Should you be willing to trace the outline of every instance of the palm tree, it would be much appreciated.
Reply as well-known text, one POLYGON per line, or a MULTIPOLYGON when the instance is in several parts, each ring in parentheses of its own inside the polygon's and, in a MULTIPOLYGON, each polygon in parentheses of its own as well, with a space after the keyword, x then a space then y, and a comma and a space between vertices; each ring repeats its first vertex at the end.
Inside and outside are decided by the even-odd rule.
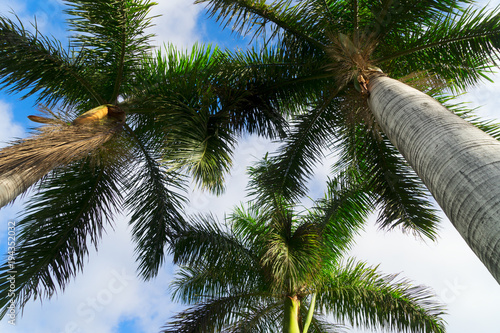
POLYGON ((154 277, 164 260, 169 245, 184 225, 182 207, 188 174, 193 177, 200 187, 216 192, 222 191, 224 175, 231 165, 231 155, 237 135, 243 131, 274 137, 282 133, 283 117, 272 107, 273 99, 265 94, 274 89, 265 82, 241 80, 247 71, 245 61, 252 61, 252 55, 231 56, 218 48, 195 46, 188 52, 177 51, 171 46, 153 52, 148 43, 150 36, 144 33, 152 20, 147 16, 152 4, 146 0, 90 0, 86 1, 67 1, 70 29, 73 33, 67 49, 57 40, 26 30, 20 23, 0 16, 0 76, 2 84, 12 92, 22 93, 24 97, 34 95, 47 116, 29 116, 32 120, 45 123, 29 137, 0 150, 0 201, 2 206, 30 188, 35 190, 17 224, 15 263, 6 260, 0 268, 0 316, 4 316, 11 301, 22 307, 31 298, 50 297, 82 269, 91 244, 97 247, 103 231, 111 226, 115 213, 128 212, 136 249, 140 275, 146 279, 154 277), (10 278, 15 270, 15 290, 11 289, 10 278))
POLYGON ((208 10, 226 25, 231 25, 240 32, 263 36, 267 46, 288 54, 290 62, 281 64, 282 71, 304 64, 316 65, 306 77, 291 75, 289 89, 302 89, 313 84, 322 86, 304 102, 306 112, 299 115, 285 145, 275 157, 276 168, 262 177, 273 180, 282 192, 298 196, 304 193, 304 183, 325 147, 336 149, 340 157, 336 167, 338 171, 356 170, 371 178, 370 191, 381 209, 379 220, 383 227, 391 228, 397 226, 434 238, 436 217, 429 203, 425 185, 462 236, 499 283, 500 281, 500 172, 500 145, 498 141, 498 125, 478 120, 463 108, 445 107, 430 95, 442 101, 447 99, 444 91, 459 92, 487 77, 497 63, 500 46, 500 9, 478 9, 472 4, 464 9, 462 1, 369 1, 347 0, 276 1, 271 4, 261 1, 239 0, 197 0, 208 5, 208 10))
MULTIPOLYGON (((443 310, 427 288, 414 285, 393 275, 384 275, 375 267, 350 259, 342 259, 368 212, 367 197, 357 185, 349 186, 345 181, 337 180, 331 183, 330 190, 324 198, 315 202, 315 207, 299 214, 295 205, 277 194, 263 206, 250 203, 247 208, 237 207, 222 226, 212 216, 198 217, 186 233, 179 237, 174 249, 174 261, 181 265, 173 284, 173 298, 193 305, 176 315, 173 321, 166 324, 162 332, 282 332, 287 333, 338 332, 341 324, 349 324, 355 327, 382 329, 397 332, 444 332, 443 310), (327 317, 336 320, 337 324, 330 323, 327 317)), ((268 185, 259 183, 254 181, 252 190, 272 192, 268 185)), ((253 171, 253 175, 266 169, 266 161, 253 171)))

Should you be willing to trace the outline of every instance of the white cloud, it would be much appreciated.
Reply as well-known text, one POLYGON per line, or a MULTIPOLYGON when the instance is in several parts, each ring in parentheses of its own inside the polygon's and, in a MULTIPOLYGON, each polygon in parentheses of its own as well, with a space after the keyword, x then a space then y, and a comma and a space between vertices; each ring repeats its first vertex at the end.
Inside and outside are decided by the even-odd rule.
POLYGON ((202 8, 200 5, 194 5, 193 1, 179 0, 157 0, 158 5, 154 6, 151 11, 151 16, 162 15, 153 20, 154 25, 149 32, 156 35, 153 44, 160 47, 165 43, 171 43, 179 47, 186 48, 192 46, 199 38, 196 28, 196 23, 197 17, 202 8))
POLYGON ((495 81, 493 82, 485 81, 480 83, 476 86, 468 89, 466 93, 460 96, 457 100, 467 103, 466 105, 470 108, 478 108, 475 112, 485 119, 500 119, 499 114, 498 105, 500 105, 500 94, 498 93, 500 90, 500 74, 495 74, 490 76, 495 81))
POLYGON ((6 146, 8 142, 16 138, 20 138, 24 136, 25 132, 22 126, 14 121, 13 116, 12 109, 11 105, 0 100, 0 147, 6 146))

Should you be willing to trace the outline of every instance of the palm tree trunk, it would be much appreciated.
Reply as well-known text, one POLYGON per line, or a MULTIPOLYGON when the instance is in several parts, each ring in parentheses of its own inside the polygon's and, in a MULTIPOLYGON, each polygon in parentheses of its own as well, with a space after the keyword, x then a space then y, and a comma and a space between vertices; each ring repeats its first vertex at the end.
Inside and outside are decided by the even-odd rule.
POLYGON ((44 173, 38 175, 30 170, 26 170, 23 172, 18 172, 5 175, 0 178, 0 207, 2 207, 13 201, 16 197, 24 192, 32 185, 40 179, 46 174, 44 173))
MULTIPOLYGON (((16 142, 10 146, 0 149, 0 208, 9 203, 56 167, 68 164, 85 157, 103 145, 122 129, 125 119, 125 113, 118 108, 111 106, 100 106, 85 113, 73 121, 74 125, 70 126, 63 123, 46 126, 39 129, 40 133, 35 135, 30 138, 16 142)), ((29 117, 44 122, 51 119, 39 117, 29 117)))
POLYGON ((300 333, 299 320, 299 316, 300 301, 296 295, 292 297, 288 296, 285 298, 284 311, 284 318, 283 333, 300 333))
POLYGON ((500 142, 452 113, 431 97, 398 81, 385 77, 375 77, 370 80, 369 86, 370 96, 368 100, 369 105, 383 131, 416 172, 428 188, 440 206, 467 243, 489 270, 496 280, 500 283, 500 142))

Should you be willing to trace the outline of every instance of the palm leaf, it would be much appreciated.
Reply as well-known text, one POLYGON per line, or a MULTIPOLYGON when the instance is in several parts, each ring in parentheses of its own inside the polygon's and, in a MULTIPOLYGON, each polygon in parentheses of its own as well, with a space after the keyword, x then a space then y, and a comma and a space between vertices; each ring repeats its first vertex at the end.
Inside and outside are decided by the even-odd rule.
POLYGON ((415 173, 396 150, 384 136, 379 137, 374 131, 367 129, 363 124, 345 130, 350 134, 341 133, 345 136, 338 146, 341 150, 338 161, 334 167, 335 172, 347 172, 366 178, 367 188, 372 193, 375 204, 381 208, 377 222, 382 228, 391 229, 399 227, 406 232, 435 239, 438 218, 429 202, 429 194, 415 173))
POLYGON ((328 250, 326 253, 332 262, 337 262, 343 253, 349 249, 353 243, 354 238, 365 223, 368 213, 374 208, 370 205, 370 201, 365 189, 365 184, 359 182, 352 181, 352 178, 341 178, 340 176, 335 179, 329 181, 327 192, 323 198, 316 201, 315 206, 304 216, 304 220, 318 224, 323 238, 323 242, 328 250))
POLYGON ((174 263, 181 265, 187 265, 195 267, 203 267, 203 266, 215 268, 221 273, 223 279, 227 272, 231 272, 236 277, 249 283, 253 279, 257 284, 259 280, 257 275, 246 276, 248 268, 243 267, 252 267, 256 269, 259 267, 259 261, 257 255, 251 249, 246 247, 243 241, 231 233, 221 228, 211 216, 204 216, 194 220, 188 228, 180 235, 176 241, 174 249, 174 263))
POLYGON ((384 49, 385 54, 374 62, 378 64, 387 64, 389 67, 388 71, 395 77, 403 76, 413 72, 426 70, 453 84, 461 89, 474 84, 492 73, 491 67, 497 62, 498 54, 498 48, 500 44, 500 9, 496 8, 492 10, 484 8, 480 9, 470 7, 463 11, 456 10, 452 13, 441 13, 439 17, 426 25, 426 29, 402 35, 398 41, 398 51, 391 50, 390 46, 384 49))
POLYGON ((154 141, 154 137, 148 137, 148 133, 134 132, 128 127, 128 132, 135 147, 133 156, 138 156, 135 163, 131 163, 129 171, 130 175, 125 184, 127 195, 124 204, 132 213, 129 222, 132 226, 132 234, 136 244, 135 250, 139 264, 139 273, 146 279, 156 276, 160 267, 164 261, 167 250, 184 227, 185 223, 181 211, 182 204, 185 199, 178 193, 182 190, 184 183, 182 176, 172 172, 168 172, 161 162, 161 151, 158 147, 159 143, 154 141))
POLYGON ((151 25, 151 17, 147 17, 153 3, 148 0, 76 0, 66 2, 69 7, 65 12, 71 16, 68 20, 70 30, 76 33, 71 39, 72 45, 81 51, 86 62, 94 68, 107 69, 96 72, 91 70, 93 78, 92 82, 108 103, 116 103, 119 94, 127 91, 127 85, 133 82, 134 72, 143 56, 150 48, 148 42, 151 36, 145 34, 145 30, 151 25))
POLYGON ((9 92, 21 92, 24 98, 37 94, 37 103, 43 103, 52 106, 62 101, 64 106, 68 105, 69 101, 74 104, 90 101, 94 102, 93 106, 105 104, 105 100, 87 79, 89 68, 80 55, 72 56, 72 51, 66 51, 58 41, 44 36, 38 31, 34 34, 25 29, 21 23, 17 23, 4 17, 0 17, 0 75, 1 83, 4 87, 8 87, 9 92))
POLYGON ((295 124, 285 140, 285 143, 275 155, 270 157, 269 161, 254 170, 259 173, 254 177, 255 181, 250 184, 263 184, 263 190, 254 191, 261 203, 269 200, 271 194, 279 195, 292 200, 297 199, 306 194, 307 186, 307 181, 312 175, 314 170, 313 168, 319 161, 323 155, 323 151, 333 139, 332 134, 333 130, 330 126, 333 109, 320 106, 311 110, 307 113, 301 115, 295 120, 295 124))
POLYGON ((377 272, 376 268, 369 267, 363 263, 357 263, 351 260, 345 266, 331 273, 323 285, 317 290, 318 296, 316 301, 318 309, 329 311, 339 320, 360 328, 378 328, 400 332, 444 332, 444 322, 439 317, 443 313, 443 307, 433 299, 433 294, 428 288, 417 286, 406 280, 397 280, 397 275, 384 275, 377 272))
POLYGON ((277 1, 270 5, 265 3, 265 1, 233 0, 197 0, 196 3, 208 3, 207 9, 211 17, 216 16, 217 21, 222 21, 225 28, 230 24, 232 24, 231 28, 242 34, 246 34, 252 31, 255 36, 270 34, 269 40, 280 35, 281 29, 291 32, 294 37, 299 38, 317 47, 323 47, 322 43, 313 37, 314 30, 318 25, 314 21, 308 19, 311 15, 303 15, 308 6, 303 4, 292 5, 293 1, 287 0, 283 0, 277 1), (265 25, 270 22, 270 27, 265 25))
MULTIPOLYGON (((121 181, 120 162, 118 157, 109 165, 102 158, 99 164, 88 159, 61 170, 55 170, 42 183, 40 192, 30 199, 24 218, 18 223, 20 230, 17 240, 18 244, 16 251, 16 303, 22 307, 30 298, 51 297, 58 288, 64 288, 71 278, 83 268, 85 258, 88 254, 88 240, 96 247, 107 222, 112 219, 114 208, 121 200, 119 185, 121 181)), ((9 266, 6 262, 0 269, 1 316, 5 315, 9 299, 7 295, 9 291, 9 266)))
POLYGON ((262 296, 257 293, 253 294, 244 293, 246 294, 233 294, 216 298, 209 298, 183 311, 175 316, 174 320, 165 325, 161 332, 165 333, 169 332, 184 333, 190 332, 194 333, 211 332, 221 332, 225 326, 231 326, 240 318, 239 309, 253 308, 253 304, 258 304, 262 296))

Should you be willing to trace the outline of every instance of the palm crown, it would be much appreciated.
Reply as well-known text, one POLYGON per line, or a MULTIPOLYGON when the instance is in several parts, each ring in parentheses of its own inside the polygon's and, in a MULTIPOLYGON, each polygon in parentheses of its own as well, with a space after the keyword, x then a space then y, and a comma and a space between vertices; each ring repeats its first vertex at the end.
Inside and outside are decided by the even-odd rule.
MULTIPOLYGON (((388 131, 388 124, 393 118, 382 118, 380 110, 396 97, 405 98, 394 93, 385 99, 380 97, 396 86, 396 80, 381 80, 385 76, 391 76, 417 88, 445 103, 454 113, 498 139, 498 124, 481 121, 460 105, 452 105, 445 93, 459 91, 487 77, 497 63, 500 44, 500 13, 498 9, 479 9, 466 1, 389 1, 328 0, 294 1, 198 0, 197 3, 206 3, 209 11, 226 26, 230 25, 239 32, 264 38, 263 54, 272 49, 286 54, 288 58, 278 65, 283 73, 305 64, 310 72, 302 76, 290 71, 288 90, 317 88, 302 101, 303 109, 296 117, 283 146, 273 157, 274 167, 262 176, 262 182, 273 182, 277 192, 298 198, 306 192, 306 181, 326 149, 335 151, 340 156, 333 169, 343 173, 361 173, 368 181, 367 189, 380 209, 378 221, 383 228, 398 228, 435 239, 437 218, 428 198, 429 193, 422 183, 421 178, 467 242, 495 276, 500 280, 499 246, 492 248, 490 244, 498 244, 498 216, 493 214, 496 194, 500 148, 495 140, 484 139, 483 147, 496 146, 496 150, 483 154, 493 156, 491 160, 479 162, 466 172, 455 166, 455 161, 479 160, 472 150, 465 152, 466 146, 473 146, 466 140, 455 146, 462 156, 456 153, 443 175, 452 174, 456 180, 464 173, 464 178, 454 183, 447 179, 436 185, 429 180, 448 160, 438 160, 467 128, 466 122, 444 123, 434 122, 435 126, 425 134, 443 132, 455 126, 457 130, 446 137, 426 137, 428 142, 451 143, 435 155, 420 153, 431 149, 414 146, 410 152, 402 150, 403 144, 425 136, 420 132, 411 137, 393 135, 404 125, 396 125, 388 131), (468 179, 480 175, 477 171, 491 164, 490 180, 472 185, 467 190, 451 199, 458 183, 469 183, 468 179), (470 206, 481 207, 481 212, 459 211, 464 201, 479 198, 470 206), (383 92, 378 93, 378 108, 373 107, 375 82, 386 82, 383 92), (435 169, 415 166, 424 159, 427 166, 434 162, 435 169), (488 191, 483 190, 485 182, 493 185, 488 191), (409 159, 418 150, 419 159, 409 159), (492 193, 483 197, 479 192, 492 193), (458 216, 470 216, 461 221, 458 216)), ((421 110, 436 101, 419 96, 421 110)), ((403 120, 405 112, 417 114, 417 110, 409 108, 398 114, 403 120)), ((399 105, 393 106, 394 113, 408 101, 398 100, 399 105)), ((409 122, 404 126, 422 129, 422 125, 409 122)), ((432 111, 426 120, 432 122, 432 111)), ((264 59, 263 68, 268 65, 264 59)))
MULTIPOLYGON (((182 210, 187 174, 191 175, 200 186, 215 192, 222 191, 224 174, 231 166, 231 154, 236 136, 243 131, 274 137, 282 133, 283 117, 276 110, 278 103, 265 93, 273 88, 252 76, 252 84, 239 79, 248 73, 247 62, 252 62, 252 53, 233 56, 216 48, 195 46, 188 52, 178 52, 170 45, 159 51, 152 50, 146 30, 151 23, 148 13, 153 3, 141 0, 95 1, 66 1, 69 27, 73 34, 66 49, 58 40, 25 30, 21 24, 0 16, 0 76, 5 87, 26 96, 35 95, 48 117, 32 116, 31 120, 46 123, 29 138, 16 142, 0 151, 0 193, 9 192, 13 183, 18 190, 14 197, 35 183, 39 184, 36 192, 30 199, 20 222, 16 253, 16 302, 22 306, 28 299, 53 295, 57 288, 63 288, 82 267, 90 244, 96 247, 105 228, 110 226, 116 212, 129 212, 141 275, 146 279, 156 275, 171 241, 184 225, 182 210)), ((5 314, 9 300, 9 279, 11 268, 6 261, 0 270, 1 314, 5 314)))
MULTIPOLYGON (((330 191, 310 209, 303 213, 298 213, 295 206, 277 193, 264 205, 249 204, 248 208, 237 207, 222 226, 211 216, 197 218, 186 233, 179 237, 174 250, 174 260, 182 266, 173 284, 174 298, 193 305, 177 315, 174 320, 165 326, 164 332, 334 332, 341 327, 327 322, 326 316, 333 316, 338 323, 370 328, 379 327, 400 332, 443 332, 442 309, 426 288, 414 286, 408 281, 397 279, 395 275, 383 275, 376 269, 354 260, 341 260, 367 213, 367 198, 359 186, 336 181, 331 182, 330 191)), ((255 181, 255 176, 269 167, 268 161, 264 161, 258 168, 253 169, 253 191, 272 190, 255 181)))

